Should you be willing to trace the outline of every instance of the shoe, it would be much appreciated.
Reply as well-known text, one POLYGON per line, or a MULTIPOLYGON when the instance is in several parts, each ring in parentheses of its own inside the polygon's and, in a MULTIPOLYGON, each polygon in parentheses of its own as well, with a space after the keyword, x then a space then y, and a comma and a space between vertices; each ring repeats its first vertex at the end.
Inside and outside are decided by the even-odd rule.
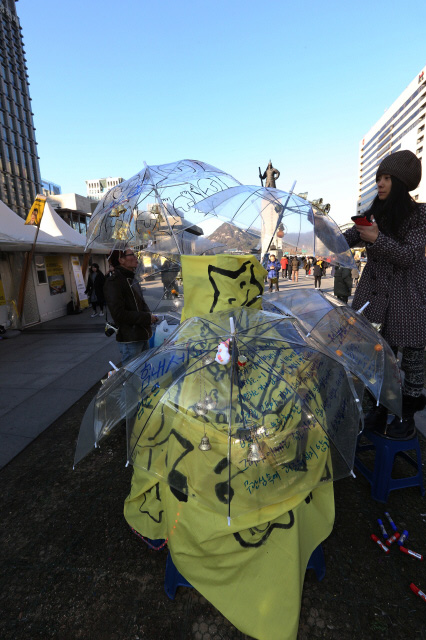
POLYGON ((99 314, 99 316, 104 316, 104 314, 102 310, 99 314))
POLYGON ((413 438, 416 434, 416 429, 415 424, 414 417, 401 419, 396 415, 392 422, 388 425, 386 427, 384 432, 379 434, 386 438, 390 439, 401 440, 409 440, 413 438))
POLYGON ((96 312, 90 315, 92 316, 89 317, 93 318, 98 316, 99 314, 96 312))
POLYGON ((426 398, 423 394, 418 397, 403 395, 402 400, 402 416, 401 420, 397 415, 393 420, 385 429, 383 436, 390 439, 405 440, 412 439, 416 434, 416 430, 414 416, 415 413, 422 410, 426 407, 426 398))

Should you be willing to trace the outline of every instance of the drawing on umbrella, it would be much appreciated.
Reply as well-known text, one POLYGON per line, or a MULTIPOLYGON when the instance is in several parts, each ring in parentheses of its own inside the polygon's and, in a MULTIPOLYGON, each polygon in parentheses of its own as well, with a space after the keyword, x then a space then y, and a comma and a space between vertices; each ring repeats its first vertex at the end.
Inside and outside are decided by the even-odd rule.
POLYGON ((125 383, 129 462, 168 484, 177 496, 198 500, 229 519, 310 490, 324 482, 336 480, 350 474, 352 470, 361 417, 360 402, 347 369, 315 347, 299 330, 292 319, 254 309, 241 308, 233 312, 219 312, 186 320, 159 349, 141 359, 125 383))
POLYGON ((188 252, 190 243, 187 233, 200 234, 194 222, 186 219, 186 215, 190 212, 197 201, 221 190, 240 183, 229 174, 206 163, 194 160, 183 160, 162 165, 147 166, 131 178, 112 188, 99 203, 94 212, 88 229, 86 249, 90 247, 94 241, 98 241, 114 249, 131 245, 144 246, 165 237, 171 239, 177 252, 188 252))

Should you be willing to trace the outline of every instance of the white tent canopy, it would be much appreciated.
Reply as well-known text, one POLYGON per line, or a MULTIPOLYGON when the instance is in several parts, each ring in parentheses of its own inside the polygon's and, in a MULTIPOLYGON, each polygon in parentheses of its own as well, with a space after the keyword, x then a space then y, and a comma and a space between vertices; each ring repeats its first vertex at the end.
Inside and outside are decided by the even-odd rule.
MULTIPOLYGON (((36 245, 38 251, 58 251, 62 253, 80 253, 84 252, 86 241, 85 237, 70 227, 53 209, 50 204, 46 202, 36 245)), ((0 200, 0 251, 28 251, 32 246, 36 232, 36 228, 30 225, 26 225, 23 219, 15 213, 0 200)), ((92 253, 101 253, 108 254, 110 250, 97 243, 92 249, 92 253)))

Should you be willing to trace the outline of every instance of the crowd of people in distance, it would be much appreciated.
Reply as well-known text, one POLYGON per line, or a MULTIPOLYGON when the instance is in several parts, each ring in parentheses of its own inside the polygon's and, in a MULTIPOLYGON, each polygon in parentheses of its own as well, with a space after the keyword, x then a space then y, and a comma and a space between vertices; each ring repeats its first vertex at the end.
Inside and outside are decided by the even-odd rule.
POLYGON ((297 282, 299 281, 299 272, 304 270, 306 278, 313 274, 314 278, 315 288, 321 288, 321 278, 326 275, 327 269, 331 266, 327 260, 310 256, 284 255, 279 261, 274 254, 271 254, 264 263, 264 265, 268 273, 267 277, 267 281, 269 285, 269 291, 273 291, 274 286, 277 291, 279 291, 280 270, 282 279, 297 282))

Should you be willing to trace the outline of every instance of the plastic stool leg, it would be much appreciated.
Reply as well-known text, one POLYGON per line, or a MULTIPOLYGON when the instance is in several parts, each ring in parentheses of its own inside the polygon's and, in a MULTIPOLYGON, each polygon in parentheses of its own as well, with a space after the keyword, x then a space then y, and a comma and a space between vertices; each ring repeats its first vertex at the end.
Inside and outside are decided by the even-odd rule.
POLYGON ((325 559, 321 543, 312 553, 310 558, 308 562, 307 569, 314 569, 318 581, 321 581, 325 576, 326 569, 325 568, 325 559))
POLYGON ((177 586, 183 586, 187 587, 192 588, 192 586, 179 572, 176 568, 173 562, 170 552, 169 552, 167 557, 166 566, 165 577, 165 581, 164 585, 166 594, 172 601, 175 597, 177 586))

